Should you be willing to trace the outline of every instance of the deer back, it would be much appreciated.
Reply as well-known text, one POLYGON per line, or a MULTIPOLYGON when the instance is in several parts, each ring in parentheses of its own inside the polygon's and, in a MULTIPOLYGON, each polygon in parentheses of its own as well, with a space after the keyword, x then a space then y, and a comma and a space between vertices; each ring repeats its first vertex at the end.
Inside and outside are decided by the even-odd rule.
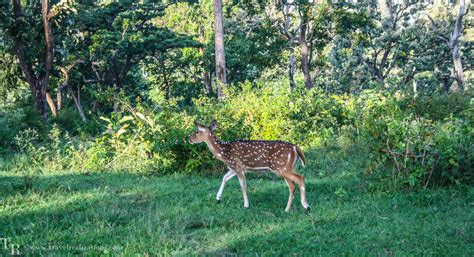
POLYGON ((257 170, 268 169, 279 171, 288 169, 292 169, 298 157, 298 153, 296 145, 281 141, 265 141, 244 140, 240 141, 236 141, 228 143, 226 148, 224 151, 224 161, 230 168, 237 169, 257 170))

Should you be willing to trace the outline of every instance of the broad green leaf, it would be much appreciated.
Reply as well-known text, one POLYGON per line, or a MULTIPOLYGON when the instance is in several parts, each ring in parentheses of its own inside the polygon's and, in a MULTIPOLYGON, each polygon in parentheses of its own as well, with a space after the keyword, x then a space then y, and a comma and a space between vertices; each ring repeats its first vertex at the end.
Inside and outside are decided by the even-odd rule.
POLYGON ((133 120, 133 117, 131 116, 125 116, 119 120, 119 123, 123 123, 130 120, 133 120))

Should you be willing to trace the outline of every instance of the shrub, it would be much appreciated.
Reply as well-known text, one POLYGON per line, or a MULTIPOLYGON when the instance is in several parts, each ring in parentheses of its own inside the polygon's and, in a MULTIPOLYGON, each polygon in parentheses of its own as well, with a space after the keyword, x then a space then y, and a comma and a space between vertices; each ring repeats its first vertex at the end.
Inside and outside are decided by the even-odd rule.
POLYGON ((66 170, 101 172, 115 170, 144 173, 196 173, 222 171, 226 168, 221 162, 214 159, 205 144, 192 145, 188 143, 188 137, 195 129, 194 121, 200 121, 207 124, 215 118, 218 122, 217 136, 224 141, 243 139, 286 140, 307 149, 336 144, 363 144, 370 152, 369 164, 365 173, 370 179, 375 178, 380 181, 376 186, 395 188, 414 188, 471 182, 473 165, 473 137, 474 105, 469 94, 453 94, 448 97, 461 101, 458 105, 435 96, 432 103, 425 95, 415 99, 397 92, 390 94, 377 91, 365 91, 358 95, 330 95, 317 88, 307 90, 301 87, 290 92, 287 83, 271 82, 242 83, 226 89, 226 99, 222 101, 207 97, 194 98, 192 106, 182 106, 183 98, 166 98, 164 92, 157 90, 150 91, 145 105, 138 98, 133 108, 129 102, 122 103, 123 110, 116 115, 112 113, 93 122, 91 128, 101 127, 101 133, 94 136, 84 131, 72 136, 60 126, 53 125, 45 137, 38 130, 26 129, 15 133, 15 144, 20 153, 15 159, 17 170, 30 169, 46 171, 66 170))
POLYGON ((472 180, 470 172, 474 167, 473 156, 473 136, 472 121, 452 116, 439 120, 433 120, 429 117, 420 116, 410 108, 402 110, 404 99, 399 100, 395 97, 378 94, 368 96, 363 102, 362 113, 356 125, 361 132, 361 140, 371 149, 371 165, 366 174, 372 177, 376 177, 386 182, 380 186, 389 186, 393 188, 406 187, 414 188, 440 184, 455 184, 472 180))

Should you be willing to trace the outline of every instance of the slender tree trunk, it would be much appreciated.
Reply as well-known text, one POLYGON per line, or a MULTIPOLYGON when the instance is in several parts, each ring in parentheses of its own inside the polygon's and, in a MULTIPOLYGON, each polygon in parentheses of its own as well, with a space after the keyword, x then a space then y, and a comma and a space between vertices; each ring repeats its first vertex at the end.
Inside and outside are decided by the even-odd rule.
POLYGON ((54 60, 54 42, 52 30, 48 15, 49 13, 49 9, 50 9, 48 0, 42 0, 42 14, 44 30, 46 46, 45 61, 45 70, 44 79, 45 83, 44 83, 46 86, 49 79, 49 74, 53 66, 54 60))
POLYGON ((43 118, 47 118, 47 110, 46 95, 44 91, 45 86, 43 85, 44 81, 42 80, 35 79, 34 85, 34 89, 32 93, 34 94, 34 98, 35 106, 37 111, 43 118))
POLYGON ((304 78, 305 88, 309 89, 313 87, 313 83, 311 78, 309 57, 310 55, 307 41, 306 40, 306 35, 308 24, 308 12, 307 8, 310 8, 307 6, 301 6, 302 10, 300 25, 300 36, 301 56, 302 60, 301 61, 301 66, 304 78))
POLYGON ((293 90, 296 86, 296 84, 294 80, 295 61, 295 59, 293 51, 290 53, 289 62, 289 74, 290 86, 290 90, 293 90))
POLYGON ((49 0, 41 0, 42 8, 42 15, 44 31, 46 47, 45 51, 44 64, 45 67, 43 76, 40 77, 42 87, 41 92, 44 105, 43 109, 44 111, 44 118, 47 119, 48 112, 46 104, 48 104, 52 113, 55 117, 57 114, 56 108, 53 100, 48 92, 48 85, 50 73, 53 67, 54 61, 54 40, 51 25, 48 17, 50 8, 49 4, 49 0))
MULTIPOLYGON (((302 58, 301 62, 302 70, 304 78, 305 87, 308 89, 312 88, 313 86, 312 77, 311 79, 310 69, 308 48, 306 42, 306 40, 302 40, 301 45, 301 58, 302 58)), ((302 34, 302 38, 304 37, 302 34)))
POLYGON ((415 77, 412 81, 413 91, 413 98, 416 98, 418 94, 417 87, 417 83, 415 77))
POLYGON ((46 92, 46 96, 45 96, 47 104, 48 104, 53 115, 53 116, 57 116, 58 112, 58 108, 57 108, 55 103, 51 95, 49 94, 51 93, 46 92))
POLYGON ((61 110, 62 108, 62 93, 63 87, 62 85, 58 87, 56 95, 57 110, 58 114, 61 110))
POLYGON ((467 13, 466 7, 465 0, 461 0, 458 15, 457 13, 454 29, 451 36, 449 43, 452 53, 452 59, 454 67, 452 71, 455 82, 451 87, 451 91, 460 91, 463 87, 466 91, 468 89, 467 85, 465 86, 464 76, 461 57, 460 54, 460 43, 459 38, 461 37, 463 28, 463 18, 467 13))
POLYGON ((206 93, 207 91, 208 95, 211 95, 213 93, 211 81, 210 75, 209 71, 205 70, 204 73, 204 81, 206 89, 206 93))
POLYGON ((413 96, 414 100, 416 98, 418 94, 418 90, 417 83, 415 76, 416 72, 416 67, 413 67, 411 74, 408 75, 403 81, 404 84, 406 84, 411 80, 412 80, 413 96))
POLYGON ((290 86, 290 90, 293 90, 296 86, 296 84, 294 80, 295 62, 294 49, 295 34, 296 32, 291 31, 291 13, 294 9, 292 5, 293 1, 289 0, 286 0, 284 8, 283 6, 284 24, 284 31, 288 37, 290 50, 289 57, 289 63, 288 70, 290 86))
POLYGON ((460 0, 459 10, 457 14, 454 27, 449 39, 437 30, 434 20, 430 17, 432 16, 427 15, 432 25, 434 31, 441 39, 445 41, 451 52, 451 58, 453 63, 453 67, 450 79, 454 79, 454 83, 450 85, 447 84, 447 81, 444 81, 444 87, 449 91, 458 91, 464 88, 464 90, 468 90, 469 88, 465 81, 462 64, 462 60, 460 54, 460 38, 462 34, 463 30, 463 17, 467 14, 467 10, 465 0, 460 0))
POLYGON ((215 47, 216 69, 216 75, 218 82, 217 88, 218 98, 222 100, 223 96, 222 87, 227 84, 226 69, 225 57, 224 46, 224 35, 222 7, 222 0, 214 0, 214 16, 215 38, 215 47))
POLYGON ((78 83, 77 90, 77 98, 70 84, 69 78, 69 74, 72 69, 78 64, 84 63, 82 60, 78 59, 73 63, 66 67, 61 67, 59 68, 60 70, 63 74, 64 78, 64 80, 63 84, 58 87, 57 98, 57 102, 58 112, 60 111, 62 104, 62 91, 65 87, 71 96, 72 97, 75 104, 77 110, 83 122, 86 123, 87 121, 84 110, 83 110, 80 99, 80 87, 78 83))
POLYGON ((465 86, 464 76, 461 57, 459 51, 460 46, 458 44, 453 48, 452 53, 452 59, 454 67, 452 72, 452 76, 455 80, 455 81, 451 87, 450 90, 454 92, 460 91, 463 87, 467 90, 467 83, 465 86))
POLYGON ((67 84, 67 88, 69 93, 72 97, 76 107, 79 113, 81 118, 84 123, 87 123, 87 119, 81 103, 80 96, 80 90, 78 85, 77 93, 77 97, 74 93, 71 86, 67 84))

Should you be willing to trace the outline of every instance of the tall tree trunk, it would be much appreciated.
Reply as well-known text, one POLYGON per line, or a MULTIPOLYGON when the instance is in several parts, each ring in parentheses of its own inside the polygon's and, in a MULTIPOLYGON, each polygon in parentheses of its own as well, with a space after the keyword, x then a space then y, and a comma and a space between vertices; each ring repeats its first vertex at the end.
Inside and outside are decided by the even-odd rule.
POLYGON ((44 62, 45 70, 44 68, 44 73, 40 78, 42 81, 41 86, 42 84, 41 92, 44 105, 44 116, 46 120, 48 115, 46 104, 48 104, 54 116, 58 115, 57 114, 56 108, 53 100, 48 92, 48 85, 50 73, 53 67, 54 61, 54 40, 51 25, 49 19, 49 11, 50 7, 49 4, 49 0, 41 0, 42 8, 42 15, 44 31, 46 47, 45 51, 44 62))
POLYGON ((309 6, 303 5, 299 8, 303 9, 301 10, 300 33, 301 58, 301 66, 304 78, 305 88, 309 89, 313 87, 313 84, 310 72, 310 65, 309 58, 310 54, 307 41, 306 40, 306 35, 309 19, 308 14, 309 16, 309 6))
POLYGON ((224 35, 222 7, 222 0, 214 0, 214 17, 215 39, 215 47, 216 69, 216 76, 218 80, 217 91, 219 100, 223 98, 222 87, 227 84, 226 69, 225 57, 224 46, 224 35))
POLYGON ((295 62, 294 49, 295 33, 297 32, 291 31, 291 12, 292 12, 294 8, 292 5, 293 2, 291 0, 287 0, 284 7, 283 8, 284 22, 284 26, 283 27, 289 41, 290 52, 289 57, 289 67, 288 74, 289 76, 290 90, 293 90, 296 86, 296 84, 294 80, 295 62))
POLYGON ((25 51, 25 47, 21 38, 20 32, 22 11, 21 10, 21 0, 12 0, 13 10, 13 15, 15 22, 14 27, 10 31, 10 35, 12 39, 17 57, 18 57, 21 69, 29 85, 32 97, 33 97, 35 108, 37 112, 43 115, 43 106, 41 95, 41 85, 38 85, 38 81, 33 72, 31 63, 28 62, 25 51))
POLYGON ((45 82, 46 86, 49 79, 49 74, 53 66, 54 58, 54 41, 51 26, 48 15, 49 13, 49 9, 50 9, 48 0, 42 0, 42 15, 45 37, 46 49, 45 58, 44 56, 45 62, 45 70, 44 79, 46 83, 45 82))
POLYGON ((462 62, 460 54, 460 43, 459 38, 461 37, 463 28, 463 18, 467 13, 466 5, 465 0, 461 0, 458 15, 457 13, 454 29, 451 36, 449 43, 450 48, 452 52, 453 70, 452 74, 455 81, 451 88, 452 91, 457 91, 463 88, 466 90, 469 88, 465 84, 462 62))
MULTIPOLYGON (((451 52, 451 58, 453 63, 453 67, 451 75, 451 79, 454 79, 454 83, 447 87, 449 91, 458 91, 464 88, 464 90, 468 90, 469 88, 465 81, 462 64, 462 60, 460 54, 460 42, 459 40, 462 34, 463 30, 463 17, 467 14, 467 10, 465 0, 460 0, 459 10, 456 16, 454 28, 451 34, 450 38, 447 37, 437 29, 435 22, 431 16, 427 15, 431 23, 433 29, 436 34, 446 43, 449 48, 451 52)), ((446 90, 447 85, 445 80, 444 85, 446 90)))
POLYGON ((451 90, 454 91, 458 91, 464 87, 466 85, 465 89, 467 90, 467 84, 465 85, 464 76, 461 57, 459 51, 459 45, 456 45, 454 49, 452 51, 452 59, 454 67, 453 69, 453 73, 452 77, 454 77, 455 81, 455 83, 451 86, 451 90))
POLYGON ((43 58, 39 62, 43 64, 44 68, 42 74, 38 77, 36 77, 33 71, 32 64, 27 58, 25 47, 22 37, 19 31, 23 24, 21 24, 22 15, 21 6, 21 0, 12 0, 13 10, 13 16, 15 23, 13 27, 10 31, 10 35, 12 39, 17 57, 18 57, 22 71, 29 85, 32 96, 33 96, 35 107, 38 113, 46 119, 48 114, 48 105, 55 116, 56 112, 56 108, 52 99, 47 92, 48 83, 50 72, 53 66, 54 58, 54 40, 49 19, 49 4, 48 0, 41 0, 41 7, 42 17, 46 47, 43 58))

